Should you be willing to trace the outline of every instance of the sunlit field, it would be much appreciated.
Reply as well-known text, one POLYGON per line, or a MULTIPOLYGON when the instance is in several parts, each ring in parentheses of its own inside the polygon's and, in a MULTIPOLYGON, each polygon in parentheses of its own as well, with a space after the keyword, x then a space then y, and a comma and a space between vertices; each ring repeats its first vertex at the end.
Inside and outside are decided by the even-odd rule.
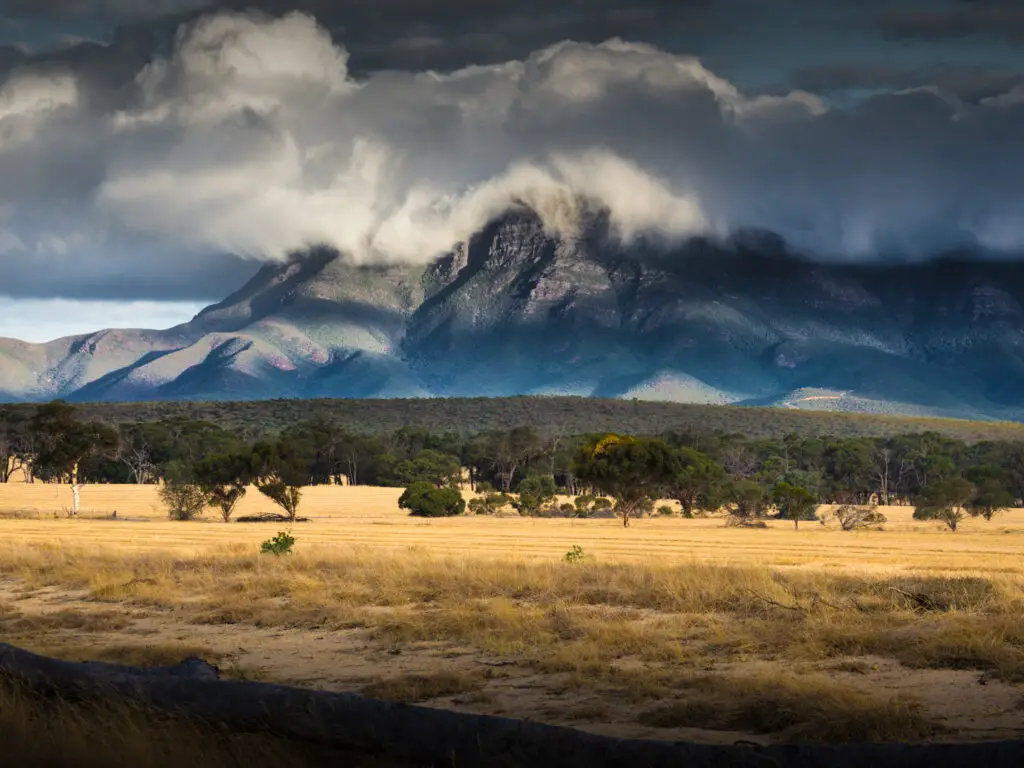
MULTIPOLYGON (((400 489, 321 487, 306 490, 298 513, 311 519, 291 526, 295 551, 285 556, 259 555, 259 544, 287 526, 275 523, 225 523, 211 512, 206 521, 169 522, 153 487, 85 486, 78 520, 64 517, 71 498, 65 487, 16 483, 0 487, 0 635, 24 648, 70 658, 95 658, 143 664, 172 662, 196 653, 218 664, 226 675, 340 690, 469 711, 530 718, 618 735, 730 742, 739 739, 833 741, 993 739, 1024 735, 1024 510, 1006 510, 990 522, 968 519, 955 534, 937 523, 913 521, 911 508, 883 508, 888 521, 880 530, 846 532, 814 522, 770 522, 767 529, 726 528, 721 518, 644 517, 625 529, 614 519, 533 519, 513 517, 410 518, 396 506, 400 489), (582 555, 577 563, 564 559, 574 545, 582 555)), ((235 515, 274 511, 270 502, 251 490, 235 515)))
MULTIPOLYGON (((1024 573, 1024 509, 1005 510, 990 521, 967 519, 955 534, 940 523, 913 521, 911 507, 881 507, 888 520, 883 531, 841 532, 837 527, 804 521, 796 531, 791 522, 772 522, 766 530, 726 529, 721 519, 645 518, 624 531, 619 521, 608 519, 543 519, 469 516, 429 520, 410 517, 396 505, 402 489, 322 486, 304 489, 299 514, 311 520, 294 526, 300 549, 349 546, 380 552, 414 549, 421 554, 558 560, 574 543, 583 547, 587 555, 604 563, 635 562, 664 565, 696 562, 835 570, 924 570, 933 572, 1024 573)), ((253 548, 277 531, 267 524, 224 523, 211 509, 203 522, 170 522, 153 486, 85 485, 79 519, 69 520, 63 512, 72 503, 68 486, 13 483, 0 486, 0 515, 7 538, 20 542, 100 547, 105 550, 159 550, 189 556, 227 545, 248 545, 253 548)), ((252 488, 235 509, 235 518, 280 510, 252 488)))

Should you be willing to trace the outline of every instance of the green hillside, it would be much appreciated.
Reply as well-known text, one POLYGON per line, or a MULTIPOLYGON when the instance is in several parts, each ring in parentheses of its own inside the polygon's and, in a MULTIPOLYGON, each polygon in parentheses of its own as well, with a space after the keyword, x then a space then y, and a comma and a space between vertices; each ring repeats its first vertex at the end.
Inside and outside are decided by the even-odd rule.
POLYGON ((882 436, 931 430, 972 443, 984 440, 1024 440, 1024 423, 1000 422, 805 411, 796 409, 684 404, 575 397, 514 397, 506 398, 397 399, 359 400, 355 399, 281 400, 230 402, 160 402, 80 404, 83 417, 114 423, 157 420, 179 417, 210 421, 232 429, 252 434, 274 431, 298 422, 323 419, 355 433, 380 434, 408 425, 420 426, 434 432, 451 432, 465 435, 528 424, 547 436, 612 431, 643 435, 691 431, 737 433, 753 437, 778 437, 783 435, 882 436))

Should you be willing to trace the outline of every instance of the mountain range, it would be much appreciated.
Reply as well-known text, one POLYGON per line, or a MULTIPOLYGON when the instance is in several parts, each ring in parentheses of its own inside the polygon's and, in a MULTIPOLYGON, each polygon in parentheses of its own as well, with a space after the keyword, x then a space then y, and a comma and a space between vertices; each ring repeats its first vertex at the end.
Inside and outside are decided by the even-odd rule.
POLYGON ((810 260, 793 253, 772 233, 741 232, 724 241, 698 238, 673 247, 640 238, 626 245, 611 236, 606 217, 592 215, 574 236, 552 236, 534 214, 519 212, 500 217, 448 253, 426 265, 356 265, 332 249, 318 248, 264 267, 240 290, 178 327, 165 330, 109 330, 37 344, 0 339, 0 401, 40 401, 59 397, 72 401, 203 400, 324 397, 365 398, 563 394, 999 419, 1024 419, 1024 262, 950 257, 910 263, 848 264, 810 260))

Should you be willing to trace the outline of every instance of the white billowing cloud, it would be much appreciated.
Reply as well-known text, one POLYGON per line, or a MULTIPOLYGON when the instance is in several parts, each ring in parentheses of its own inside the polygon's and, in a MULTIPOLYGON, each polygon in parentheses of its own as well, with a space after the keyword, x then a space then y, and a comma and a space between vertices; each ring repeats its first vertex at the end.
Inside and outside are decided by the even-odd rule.
POLYGON ((36 134, 38 126, 58 113, 72 109, 79 103, 78 83, 72 74, 42 76, 29 72, 19 72, 9 77, 7 81, 0 85, 0 152, 10 152, 30 142, 36 134))
POLYGON ((140 72, 136 81, 142 92, 142 107, 115 115, 115 125, 126 129, 138 124, 160 124, 170 121, 180 124, 215 124, 249 110, 263 115, 281 108, 310 109, 327 99, 341 96, 356 86, 347 77, 347 53, 335 47, 328 33, 318 27, 311 17, 295 13, 278 20, 268 21, 259 16, 231 15, 206 16, 180 30, 175 39, 173 58, 155 60, 140 72))
POLYGON ((877 97, 854 109, 837 110, 812 93, 745 94, 696 59, 617 39, 598 45, 563 42, 516 61, 443 73, 382 72, 360 80, 349 74, 346 54, 312 18, 296 13, 278 18, 224 13, 204 17, 180 29, 167 55, 143 67, 121 99, 81 99, 73 74, 12 78, 0 86, 0 210, 0 265, 38 252, 72 272, 89 268, 90 254, 101 254, 108 271, 117 257, 131 270, 148 254, 229 252, 270 260, 312 244, 330 243, 359 260, 424 260, 439 254, 509 208, 532 207, 552 231, 571 232, 583 207, 607 209, 615 232, 625 240, 642 233, 670 239, 762 226, 825 258, 919 254, 961 244, 1014 250, 1024 245, 1024 227, 1013 202, 1024 194, 1021 108, 1012 94, 974 107, 951 102, 934 88, 877 97), (8 123, 22 126, 15 149, 8 123))
POLYGON ((18 73, 7 80, 0 89, 0 120, 15 117, 33 117, 40 116, 64 106, 72 106, 76 104, 78 96, 76 79, 70 74, 46 77, 28 73, 18 73))
POLYGON ((738 92, 690 59, 676 59, 647 46, 611 41, 604 47, 563 44, 538 53, 532 60, 450 74, 382 75, 360 83, 347 77, 346 56, 308 16, 293 14, 273 21, 254 16, 223 15, 207 17, 178 34, 172 57, 151 63, 137 78, 142 102, 113 116, 114 131, 152 146, 152 153, 113 158, 95 198, 100 210, 111 218, 196 248, 213 247, 268 259, 312 243, 328 242, 361 259, 422 260, 441 252, 517 202, 537 209, 554 232, 571 230, 582 202, 611 208, 613 224, 624 237, 648 230, 672 236, 702 232, 708 223, 697 199, 609 150, 563 136, 540 141, 536 159, 523 160, 518 149, 533 142, 518 134, 562 103, 601 101, 603 90, 642 81, 668 91, 713 88, 731 108, 744 106, 738 92))

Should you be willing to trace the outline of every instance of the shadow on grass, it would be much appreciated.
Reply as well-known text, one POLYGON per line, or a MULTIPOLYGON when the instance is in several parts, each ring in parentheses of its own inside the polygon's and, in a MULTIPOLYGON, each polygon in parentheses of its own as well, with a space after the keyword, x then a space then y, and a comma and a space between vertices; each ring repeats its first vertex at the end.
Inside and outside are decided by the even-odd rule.
POLYGON ((410 768, 410 764, 389 759, 303 743, 258 733, 233 733, 224 729, 149 712, 123 702, 95 701, 74 703, 34 693, 10 679, 0 676, 0 741, 3 745, 2 765, 55 768, 65 766, 79 768, 156 768, 186 766, 193 768, 219 768, 268 765, 283 768, 318 765, 335 765, 356 768, 410 768))

